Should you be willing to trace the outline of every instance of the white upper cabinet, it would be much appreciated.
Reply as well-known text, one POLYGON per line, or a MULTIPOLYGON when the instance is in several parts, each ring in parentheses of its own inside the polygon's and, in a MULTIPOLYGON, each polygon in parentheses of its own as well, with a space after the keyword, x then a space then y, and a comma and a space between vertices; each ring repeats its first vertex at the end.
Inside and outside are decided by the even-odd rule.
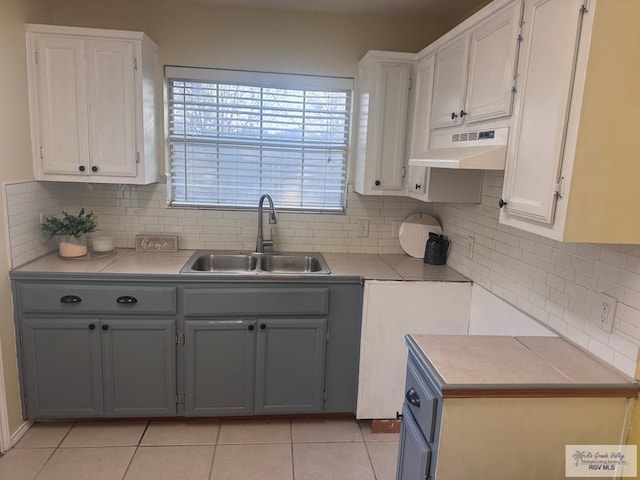
POLYGON ((640 112, 640 63, 638 57, 640 10, 636 1, 566 0, 525 0, 522 50, 520 54, 512 130, 507 157, 500 223, 560 241, 575 242, 640 244, 640 224, 637 220, 640 191, 638 187, 640 142, 634 112, 640 112))
MULTIPOLYGON (((467 202, 476 203, 480 202, 481 196, 482 172, 478 170, 459 170, 437 169, 415 166, 407 166, 406 194, 419 200, 431 202, 467 202)), ((434 55, 430 55, 419 60, 416 67, 412 87, 408 136, 407 159, 417 155, 429 149, 430 127, 430 107, 432 100, 435 60, 434 55)))
POLYGON ((411 75, 415 54, 370 51, 366 54, 359 64, 356 93, 355 155, 356 159, 354 188, 357 193, 368 195, 402 195, 404 186, 405 162, 405 140, 411 75))
POLYGON ((511 111, 521 12, 521 1, 514 1, 501 10, 492 14, 469 31, 461 35, 436 51, 435 77, 431 119, 433 128, 446 127, 509 116, 511 111))
POLYGON ((142 33, 39 25, 27 25, 28 66, 34 171, 37 180, 107 183, 144 184, 158 181, 157 135, 155 83, 157 66, 157 46, 142 33))

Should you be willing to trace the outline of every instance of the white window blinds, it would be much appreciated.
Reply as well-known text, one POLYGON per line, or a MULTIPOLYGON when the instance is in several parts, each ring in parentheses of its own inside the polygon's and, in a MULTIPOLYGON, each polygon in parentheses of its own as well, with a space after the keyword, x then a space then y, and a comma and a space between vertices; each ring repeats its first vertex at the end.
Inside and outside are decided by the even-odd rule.
POLYGON ((262 193, 270 193, 278 210, 344 211, 352 79, 209 69, 167 67, 169 127, 169 140, 172 205, 237 208, 256 207, 262 193))

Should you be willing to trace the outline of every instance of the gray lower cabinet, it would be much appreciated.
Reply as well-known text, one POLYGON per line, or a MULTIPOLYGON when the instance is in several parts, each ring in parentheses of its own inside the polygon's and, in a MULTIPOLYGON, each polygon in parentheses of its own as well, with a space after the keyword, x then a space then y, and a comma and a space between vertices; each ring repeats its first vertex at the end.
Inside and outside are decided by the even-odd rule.
POLYGON ((185 325, 185 414, 189 416, 203 416, 322 412, 323 406, 325 350, 327 319, 274 318, 257 320, 232 319, 186 320, 185 325))
POLYGON ((259 321, 259 326, 257 346, 255 411, 259 414, 276 413, 317 413, 323 411, 324 382, 327 319, 272 319, 259 321))
POLYGON ((22 350, 27 412, 30 418, 47 418, 153 416, 171 416, 176 414, 175 387, 175 321, 171 319, 89 319, 29 318, 22 321, 22 350))
POLYGON ((429 446, 409 409, 405 406, 403 409, 403 420, 399 446, 397 474, 397 480, 429 480, 432 478, 429 472, 431 452, 429 446))
POLYGON ((255 368, 256 346, 255 320, 186 320, 185 325, 185 414, 189 416, 248 415, 253 412, 255 381, 255 368))

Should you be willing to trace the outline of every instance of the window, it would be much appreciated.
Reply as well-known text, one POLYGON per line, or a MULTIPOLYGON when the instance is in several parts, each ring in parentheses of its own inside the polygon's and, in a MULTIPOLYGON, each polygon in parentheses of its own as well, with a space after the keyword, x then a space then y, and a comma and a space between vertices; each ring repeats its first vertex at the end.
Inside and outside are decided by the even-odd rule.
POLYGON ((255 208, 262 193, 270 193, 278 210, 343 212, 345 207, 346 175, 352 79, 197 68, 165 67, 168 86, 169 142, 172 205, 183 206, 238 208, 255 208))

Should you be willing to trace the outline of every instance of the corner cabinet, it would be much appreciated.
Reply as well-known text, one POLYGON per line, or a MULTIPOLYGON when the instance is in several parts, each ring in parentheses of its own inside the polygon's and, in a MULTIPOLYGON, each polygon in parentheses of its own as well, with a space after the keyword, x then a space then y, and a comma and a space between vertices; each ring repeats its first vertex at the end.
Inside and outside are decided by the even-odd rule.
POLYGON ((156 101, 157 46, 144 33, 84 28, 37 25, 26 25, 32 146, 35 178, 39 180, 102 183, 145 184, 157 182, 159 177, 156 101))
POLYGON ((556 240, 571 242, 614 243, 640 243, 640 223, 630 220, 636 217, 640 194, 637 184, 640 168, 636 160, 640 149, 640 141, 632 112, 640 111, 640 90, 637 84, 640 68, 637 52, 640 36, 637 25, 640 20, 640 9, 635 1, 610 2, 595 0, 525 0, 523 42, 518 68, 519 74, 514 111, 512 134, 508 149, 500 216, 500 223, 556 240))
POLYGON ((415 58, 415 54, 391 52, 370 51, 359 62, 356 92, 355 156, 356 160, 354 191, 364 195, 403 195, 405 170, 405 144, 411 74, 415 58))
POLYGON ((435 54, 435 76, 431 118, 432 128, 455 126, 461 124, 490 120, 511 115, 515 68, 518 46, 521 10, 522 6, 520 1, 514 1, 501 10, 493 14, 467 32, 437 50, 435 54))

